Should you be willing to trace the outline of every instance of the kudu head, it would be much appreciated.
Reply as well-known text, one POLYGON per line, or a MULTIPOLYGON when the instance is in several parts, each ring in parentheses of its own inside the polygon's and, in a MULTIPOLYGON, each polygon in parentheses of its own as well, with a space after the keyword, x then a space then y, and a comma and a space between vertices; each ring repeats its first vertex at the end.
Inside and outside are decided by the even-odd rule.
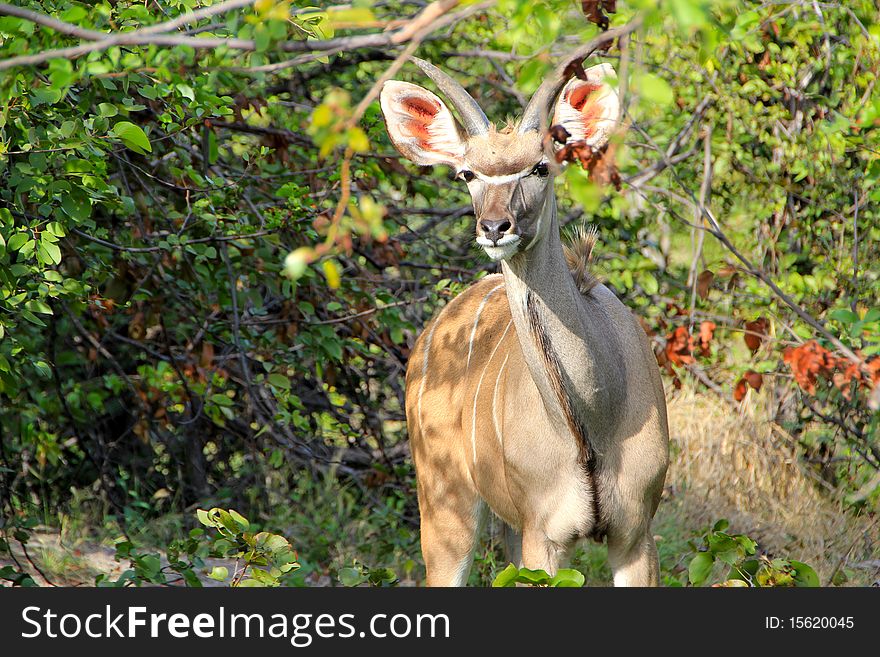
POLYGON ((453 168, 457 178, 465 182, 472 197, 476 219, 476 241, 493 260, 507 259, 522 250, 527 250, 543 237, 550 222, 540 220, 553 204, 553 177, 557 171, 551 147, 546 147, 544 137, 548 115, 553 109, 553 125, 559 124, 569 133, 568 142, 583 141, 595 150, 604 146, 618 121, 619 105, 613 68, 607 63, 586 69, 586 80, 574 78, 569 81, 561 73, 545 81, 535 93, 517 125, 498 131, 474 100, 461 85, 436 67, 415 57, 413 61, 433 81, 460 117, 458 121, 439 97, 422 87, 402 81, 387 81, 383 87, 380 100, 388 132, 393 143, 403 156, 419 165, 445 164, 453 168))

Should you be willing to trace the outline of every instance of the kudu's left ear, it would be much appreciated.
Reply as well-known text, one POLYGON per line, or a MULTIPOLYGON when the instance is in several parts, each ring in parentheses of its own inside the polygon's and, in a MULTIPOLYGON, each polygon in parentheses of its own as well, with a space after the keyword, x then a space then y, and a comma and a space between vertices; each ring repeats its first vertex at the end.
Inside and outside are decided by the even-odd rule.
POLYGON ((380 103, 389 135, 393 143, 403 156, 419 165, 446 164, 455 167, 461 163, 465 150, 465 144, 460 127, 443 101, 433 93, 414 84, 393 80, 385 83, 380 94, 380 103))
POLYGON ((608 141, 610 136, 618 124, 620 104, 616 89, 616 75, 612 66, 606 63, 586 69, 586 81, 574 77, 564 87, 557 101, 552 125, 562 125, 570 135, 567 142, 584 141, 594 149, 602 148, 608 141))

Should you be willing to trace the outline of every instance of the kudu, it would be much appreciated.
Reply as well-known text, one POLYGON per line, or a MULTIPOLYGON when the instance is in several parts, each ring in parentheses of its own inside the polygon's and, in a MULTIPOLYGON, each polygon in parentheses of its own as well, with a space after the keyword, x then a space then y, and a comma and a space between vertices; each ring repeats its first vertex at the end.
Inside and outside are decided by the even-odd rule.
POLYGON ((579 538, 605 539, 615 585, 658 585, 658 557, 650 526, 661 495, 668 461, 668 435, 665 399, 656 361, 644 332, 631 312, 604 286, 595 281, 585 268, 594 237, 585 232, 567 254, 560 238, 553 181, 557 168, 543 138, 549 111, 571 136, 598 150, 618 125, 619 101, 610 64, 588 68, 585 80, 557 75, 538 88, 517 125, 498 131, 463 87, 432 64, 414 59, 459 114, 460 124, 438 96, 414 84, 392 80, 384 84, 380 100, 389 136, 402 155, 418 165, 448 164, 467 185, 476 213, 476 241, 493 261, 501 261, 502 274, 487 275, 447 304, 419 336, 406 372, 406 417, 417 478, 422 548, 429 586, 465 585, 486 506, 505 522, 510 560, 553 574, 579 538))

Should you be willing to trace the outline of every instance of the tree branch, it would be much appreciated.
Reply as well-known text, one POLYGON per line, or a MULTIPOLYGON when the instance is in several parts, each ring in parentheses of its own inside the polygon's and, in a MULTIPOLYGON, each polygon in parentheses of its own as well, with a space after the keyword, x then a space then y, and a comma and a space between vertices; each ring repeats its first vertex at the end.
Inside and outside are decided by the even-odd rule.
MULTIPOLYGON (((36 65, 55 58, 75 59, 92 52, 103 51, 115 46, 139 46, 143 45, 186 46, 196 49, 213 49, 221 47, 243 51, 256 51, 256 46, 253 40, 228 37, 199 37, 167 33, 178 27, 205 18, 253 4, 253 0, 229 0, 218 5, 187 13, 177 18, 156 25, 127 32, 97 33, 30 11, 26 17, 16 8, 0 2, 0 15, 16 15, 46 26, 50 23, 61 31, 88 39, 88 43, 0 60, 0 71, 19 66, 36 65)), ((411 40, 419 34, 426 24, 437 22, 435 29, 446 24, 443 15, 458 4, 458 0, 436 0, 395 31, 320 40, 285 41, 275 44, 276 49, 285 52, 321 52, 350 50, 369 47, 382 48, 399 45, 411 40)), ((480 8, 494 4, 493 0, 459 13, 467 15, 480 8)))

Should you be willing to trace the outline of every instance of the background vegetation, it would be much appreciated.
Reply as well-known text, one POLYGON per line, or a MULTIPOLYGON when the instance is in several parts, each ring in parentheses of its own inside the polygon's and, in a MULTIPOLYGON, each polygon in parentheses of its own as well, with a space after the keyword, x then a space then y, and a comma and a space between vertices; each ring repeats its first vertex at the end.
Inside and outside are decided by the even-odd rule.
MULTIPOLYGON (((403 378, 410 346, 433 312, 492 266, 472 247, 473 221, 465 189, 444 172, 404 164, 388 142, 375 97, 382 79, 392 76, 431 86, 405 60, 411 53, 441 64, 464 83, 492 118, 515 116, 552 66, 607 25, 634 28, 601 55, 619 71, 629 130, 590 175, 575 163, 557 183, 565 225, 590 221, 601 233, 595 272, 642 318, 667 379, 674 461, 656 525, 665 584, 708 581, 713 564, 743 565, 751 535, 764 555, 762 582, 792 583, 790 558, 814 564, 822 584, 869 584, 880 578, 880 355, 879 89, 880 27, 874 2, 650 0, 574 2, 570 0, 355 0, 353 5, 266 0, 26 1, 0 7, 0 468, 2 576, 15 583, 224 581, 272 584, 384 584, 422 581, 414 484, 405 438, 403 378)), ((489 583, 505 564, 492 528, 472 574, 472 583, 489 583)), ((592 584, 610 581, 600 545, 576 554, 575 565, 592 584)))

